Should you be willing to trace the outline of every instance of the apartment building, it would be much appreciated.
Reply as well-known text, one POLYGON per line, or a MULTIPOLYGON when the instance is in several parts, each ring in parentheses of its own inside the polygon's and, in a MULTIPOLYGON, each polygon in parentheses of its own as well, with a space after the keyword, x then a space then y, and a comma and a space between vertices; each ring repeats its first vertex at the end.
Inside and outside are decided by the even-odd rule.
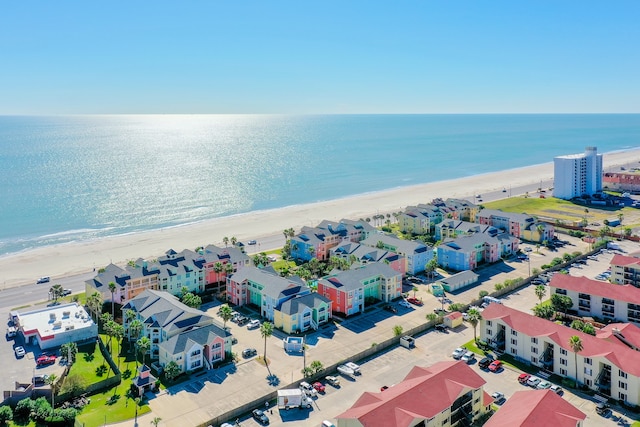
POLYGON ((402 275, 404 277, 406 274, 407 263, 405 257, 394 252, 363 244, 348 241, 340 244, 330 250, 330 257, 334 256, 357 262, 364 264, 375 262, 381 262, 385 263, 402 275))
POLYGON ((616 253, 610 262, 611 274, 610 279, 612 283, 623 285, 631 285, 640 289, 640 258, 617 254, 616 253))
POLYGON ((476 222, 485 225, 490 225, 512 236, 528 241, 541 243, 546 240, 551 241, 554 236, 554 228, 552 225, 539 221, 531 215, 525 214, 513 213, 490 209, 483 209, 476 214, 476 222))
POLYGON ((405 265, 404 271, 408 274, 415 275, 424 271, 428 262, 434 257, 433 247, 425 244, 420 241, 405 240, 399 238, 394 235, 380 234, 372 234, 361 242, 364 245, 389 251, 404 257, 405 265))
POLYGON ((592 195, 602 191, 603 157, 601 154, 597 154, 597 147, 586 147, 585 152, 581 154, 576 154, 559 156, 554 158, 554 183, 553 196, 561 199, 568 200, 585 195, 592 195))

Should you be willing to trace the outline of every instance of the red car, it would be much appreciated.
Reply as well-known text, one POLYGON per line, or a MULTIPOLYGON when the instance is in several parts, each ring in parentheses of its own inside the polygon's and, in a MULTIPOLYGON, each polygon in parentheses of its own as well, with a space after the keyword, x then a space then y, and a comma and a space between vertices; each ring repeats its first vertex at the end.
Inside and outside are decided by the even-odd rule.
POLYGON ((526 384, 528 380, 530 377, 530 375, 525 373, 523 373, 519 375, 518 379, 519 383, 524 384, 526 384))
POLYGON ((411 298, 407 298, 407 301, 412 304, 419 306, 422 306, 423 304, 424 303, 420 300, 416 298, 410 297, 411 298))
POLYGON ((490 372, 495 372, 499 371, 502 367, 502 362, 498 360, 495 360, 490 364, 488 368, 490 372))
POLYGON ((41 355, 37 358, 36 362, 38 366, 40 366, 52 364, 56 362, 56 356, 50 355, 48 355, 44 354, 46 355, 41 355))
POLYGON ((315 390, 320 393, 324 393, 325 391, 325 387, 322 383, 318 382, 316 382, 312 385, 315 390))

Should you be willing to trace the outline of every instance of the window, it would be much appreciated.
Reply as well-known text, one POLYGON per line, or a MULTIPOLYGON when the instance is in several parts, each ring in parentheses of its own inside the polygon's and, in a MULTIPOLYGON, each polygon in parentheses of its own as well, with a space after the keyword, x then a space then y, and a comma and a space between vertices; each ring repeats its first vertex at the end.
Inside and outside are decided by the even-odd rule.
POLYGON ((568 374, 566 369, 562 368, 560 368, 560 375, 563 376, 567 376, 568 374))
POLYGON ((560 364, 564 366, 567 366, 567 360, 563 358, 560 358, 560 364))
POLYGON ((491 320, 487 320, 486 322, 487 326, 492 326, 492 322, 491 320))
POLYGON ((569 354, 566 352, 568 351, 563 348, 560 349, 560 353, 561 355, 565 355, 569 354))
POLYGON ((589 368, 585 367, 584 370, 584 375, 588 376, 592 376, 592 372, 593 372, 591 368, 589 368))
POLYGON ((533 355, 530 359, 532 364, 537 364, 538 362, 538 361, 537 357, 533 357, 533 355))
POLYGON ((535 354, 538 354, 538 349, 537 347, 533 347, 532 345, 531 350, 531 352, 535 354))
POLYGON ((511 344, 513 345, 517 345, 517 339, 512 338, 511 340, 511 344))
POLYGON ((486 330, 486 334, 489 336, 492 336, 492 330, 487 328, 486 330))
POLYGON ((625 393, 619 392, 619 400, 621 400, 625 402, 627 401, 627 395, 625 393))
POLYGON ((513 348, 510 350, 511 354, 516 355, 517 355, 517 349, 513 348))
POLYGON ((627 373, 621 370, 618 371, 619 377, 626 379, 627 379, 627 373))
POLYGON ((519 333, 515 330, 511 330, 511 335, 513 336, 517 336, 518 334, 519 333))
POLYGON ((538 344, 538 339, 536 337, 532 337, 531 339, 531 343, 536 344, 538 344))
POLYGON ((591 365, 592 365, 592 359, 590 358, 584 358, 583 361, 584 359, 584 364, 591 365))
POLYGON ((627 390, 627 383, 622 381, 619 381, 618 386, 620 389, 627 390))

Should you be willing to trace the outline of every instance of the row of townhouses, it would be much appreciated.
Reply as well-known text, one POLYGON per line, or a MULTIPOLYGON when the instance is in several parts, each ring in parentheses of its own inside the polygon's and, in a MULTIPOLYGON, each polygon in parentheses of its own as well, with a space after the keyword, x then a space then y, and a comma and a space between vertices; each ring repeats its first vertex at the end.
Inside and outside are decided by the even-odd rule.
POLYGON ((196 252, 186 249, 179 253, 171 249, 162 256, 151 261, 140 259, 130 263, 124 268, 111 264, 100 270, 96 276, 85 282, 86 291, 88 295, 96 291, 100 292, 104 300, 112 300, 117 303, 122 303, 129 300, 147 289, 166 291, 177 296, 185 286, 189 292, 200 293, 209 288, 219 293, 226 289, 226 277, 246 266, 253 265, 250 257, 236 247, 228 247, 222 248, 210 245, 196 252), (117 286, 112 296, 109 284, 113 282, 117 286))

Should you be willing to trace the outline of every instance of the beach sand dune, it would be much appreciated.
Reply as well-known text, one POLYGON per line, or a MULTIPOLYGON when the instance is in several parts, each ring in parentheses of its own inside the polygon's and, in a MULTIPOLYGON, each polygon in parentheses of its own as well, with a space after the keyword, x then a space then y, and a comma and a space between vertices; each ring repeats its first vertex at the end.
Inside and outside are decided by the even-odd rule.
MULTIPOLYGON (((0 258, 0 268, 4 288, 32 283, 40 276, 63 277, 91 271, 103 267, 112 262, 122 266, 129 260, 141 258, 153 259, 161 255, 170 248, 179 251, 209 244, 222 245, 223 237, 235 237, 241 241, 282 234, 283 230, 292 227, 298 232, 302 226, 313 226, 325 219, 335 221, 345 218, 354 219, 370 217, 378 213, 398 212, 408 206, 429 202, 435 198, 467 198, 473 195, 553 181, 553 163, 543 164, 462 178, 406 187, 354 196, 341 199, 256 212, 214 219, 194 224, 126 235, 45 247, 5 256, 0 258)), ((622 152, 608 153, 604 156, 605 168, 637 163, 640 158, 640 150, 635 149, 622 152)), ((260 250, 273 249, 262 246, 260 250)))

